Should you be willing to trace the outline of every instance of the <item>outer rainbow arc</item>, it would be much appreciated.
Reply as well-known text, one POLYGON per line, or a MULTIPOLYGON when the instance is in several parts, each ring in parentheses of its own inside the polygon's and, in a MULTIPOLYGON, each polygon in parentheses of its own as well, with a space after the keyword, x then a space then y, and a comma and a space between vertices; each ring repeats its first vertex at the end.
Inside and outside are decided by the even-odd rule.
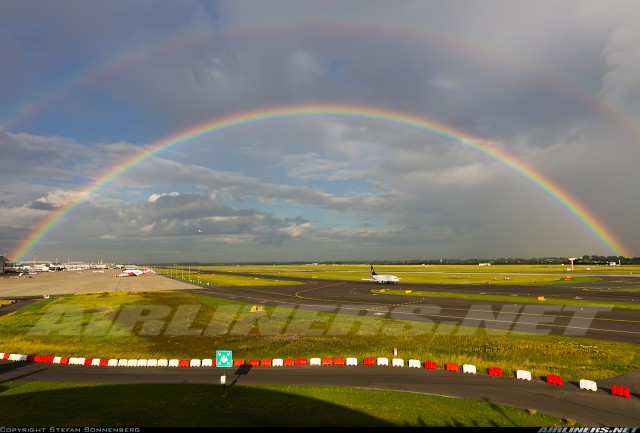
POLYGON ((220 30, 228 31, 234 36, 245 34, 252 37, 259 32, 270 31, 299 27, 307 29, 311 27, 372 31, 379 31, 391 35, 405 35, 413 40, 425 39, 434 40, 448 48, 462 51, 465 55, 476 56, 480 53, 492 61, 529 71, 536 70, 539 75, 559 89, 568 91, 584 100, 588 105, 600 110, 610 119, 619 124, 636 138, 640 135, 640 126, 633 116, 611 103, 604 102, 583 86, 578 85, 571 79, 553 71, 540 68, 537 64, 518 58, 515 54, 482 45, 472 40, 461 39, 457 35, 434 31, 421 25, 407 27, 387 20, 379 22, 359 15, 333 16, 334 15, 299 17, 294 21, 260 15, 259 20, 230 24, 221 29, 211 29, 189 31, 130 50, 108 59, 60 84, 44 91, 17 109, 15 114, 4 121, 0 117, 0 127, 10 128, 21 122, 24 116, 39 112, 64 97, 73 87, 93 82, 111 74, 113 71, 138 62, 140 58, 158 55, 205 41, 210 36, 217 36, 220 30))
POLYGON ((106 170, 93 182, 88 185, 69 202, 43 220, 40 224, 15 250, 16 261, 23 260, 57 225, 66 216, 91 195, 115 178, 149 158, 167 149, 203 135, 232 127, 255 122, 280 118, 313 115, 336 115, 372 119, 412 127, 451 139, 476 150, 497 161, 545 192, 573 215, 611 250, 620 256, 630 257, 628 251, 609 229, 581 204, 560 187, 529 166, 502 150, 487 145, 468 134, 445 124, 410 113, 383 108, 346 104, 313 104, 309 105, 293 105, 262 108, 234 114, 195 125, 180 131, 154 143, 106 170))

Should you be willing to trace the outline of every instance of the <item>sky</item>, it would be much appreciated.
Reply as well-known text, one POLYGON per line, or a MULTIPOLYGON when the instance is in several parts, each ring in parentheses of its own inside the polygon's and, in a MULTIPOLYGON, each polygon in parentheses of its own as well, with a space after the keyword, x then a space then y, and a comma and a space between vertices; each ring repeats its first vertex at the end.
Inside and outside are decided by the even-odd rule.
POLYGON ((435 0, 173 0, 2 0, 0 6, 0 249, 11 261, 32 260, 156 263, 377 261, 605 256, 640 257, 640 72, 640 3, 636 0, 537 0, 435 0))

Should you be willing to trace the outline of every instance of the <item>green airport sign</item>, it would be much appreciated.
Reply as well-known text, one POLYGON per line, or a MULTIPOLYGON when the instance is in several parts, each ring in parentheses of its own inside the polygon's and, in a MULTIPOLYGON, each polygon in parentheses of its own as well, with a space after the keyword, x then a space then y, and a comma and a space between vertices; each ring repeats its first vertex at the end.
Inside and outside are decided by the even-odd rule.
POLYGON ((232 351, 230 350, 217 350, 216 353, 216 367, 232 367, 233 361, 232 355, 232 351))

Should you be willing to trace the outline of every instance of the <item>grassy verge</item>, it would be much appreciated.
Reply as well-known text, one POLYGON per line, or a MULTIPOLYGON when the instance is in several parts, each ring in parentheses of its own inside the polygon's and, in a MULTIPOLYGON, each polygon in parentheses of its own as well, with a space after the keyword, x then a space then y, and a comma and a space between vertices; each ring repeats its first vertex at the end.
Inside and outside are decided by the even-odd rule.
POLYGON ((434 360, 440 368, 448 362, 476 365, 479 372, 493 366, 501 367, 505 375, 514 375, 518 369, 528 370, 534 375, 558 374, 569 380, 610 378, 640 368, 640 346, 626 343, 560 336, 518 333, 505 330, 447 326, 374 317, 302 310, 294 307, 264 307, 264 311, 253 311, 250 304, 201 296, 180 292, 131 292, 86 294, 43 300, 0 319, 0 351, 14 353, 98 358, 153 359, 167 358, 190 359, 215 358, 215 349, 233 350, 234 358, 356 357, 361 360, 366 357, 390 357, 395 346, 401 359, 434 360))
MULTIPOLYGON (((590 282, 599 281, 601 277, 588 275, 570 275, 546 272, 541 274, 518 273, 514 269, 507 273, 503 272, 479 272, 475 269, 464 269, 433 271, 426 271, 415 267, 399 270, 378 271, 378 273, 396 273, 401 279, 401 284, 446 284, 479 285, 487 284, 502 285, 537 285, 542 286, 552 284, 567 285, 590 282)), ((285 267, 257 267, 253 266, 231 267, 217 267, 203 266, 195 268, 191 268, 183 273, 181 268, 177 270, 158 268, 159 274, 190 281, 198 275, 205 276, 212 271, 217 278, 223 278, 225 274, 215 274, 215 272, 237 272, 253 274, 257 276, 282 277, 352 281, 358 281, 370 279, 369 268, 364 269, 351 266, 329 265, 310 269, 293 266, 285 267)), ((244 277, 250 282, 250 277, 244 277)))
POLYGON ((393 289, 372 289, 370 293, 393 295, 412 296, 442 298, 468 299, 472 300, 501 302, 510 303, 544 304, 561 305, 569 305, 591 307, 607 307, 629 309, 640 309, 640 304, 634 304, 627 302, 619 302, 611 301, 607 302, 575 299, 551 298, 547 298, 540 300, 533 296, 513 295, 477 294, 453 292, 435 291, 424 291, 393 289))
MULTIPOLYGON (((618 275, 631 276, 640 274, 640 266, 614 266, 594 265, 590 266, 576 265, 572 271, 568 265, 494 265, 490 266, 462 265, 376 265, 375 268, 378 274, 395 274, 402 278, 402 283, 466 284, 472 282, 510 285, 517 284, 573 284, 577 281, 597 281, 607 275, 618 275)), ((345 280, 356 280, 370 278, 370 269, 368 264, 337 264, 297 265, 281 264, 277 265, 208 266, 191 266, 191 270, 238 272, 277 276, 294 276, 306 278, 319 278, 345 280)), ((186 268, 178 266, 163 268, 168 271, 186 268)))
POLYGON ((168 269, 158 269, 157 273, 168 277, 201 285, 206 286, 253 286, 257 287, 262 286, 287 285, 301 285, 301 282, 282 279, 252 277, 233 275, 210 273, 203 273, 195 269, 189 269, 184 272, 168 269))
POLYGON ((541 414, 530 414, 527 410, 472 400, 403 392, 318 386, 228 386, 226 396, 220 385, 174 384, 150 385, 119 385, 25 382, 5 382, 0 385, 0 418, 3 426, 44 426, 89 427, 98 426, 127 427, 137 426, 156 427, 205 426, 228 427, 349 427, 440 427, 553 426, 560 427, 568 425, 562 419, 541 414))

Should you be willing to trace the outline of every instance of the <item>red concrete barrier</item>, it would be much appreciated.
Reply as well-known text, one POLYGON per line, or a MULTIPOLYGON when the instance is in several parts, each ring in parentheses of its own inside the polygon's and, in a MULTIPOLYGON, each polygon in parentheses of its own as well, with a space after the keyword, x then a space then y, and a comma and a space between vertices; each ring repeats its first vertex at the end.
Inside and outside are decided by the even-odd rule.
POLYGON ((283 365, 286 366, 294 366, 295 364, 295 360, 292 358, 285 358, 283 362, 283 365))
POLYGON ((436 362, 432 361, 425 361, 424 364, 424 368, 426 369, 430 369, 435 370, 437 366, 436 367, 436 362))
POLYGON ((446 364, 445 365, 445 370, 448 371, 458 372, 459 371, 459 367, 458 364, 454 363, 448 363, 446 364))
POLYGON ((90 366, 92 364, 93 358, 85 358, 84 365, 86 365, 90 366))
POLYGON ((99 366, 108 366, 108 359, 100 359, 99 366))
POLYGON ((375 365, 375 358, 369 357, 363 359, 363 364, 366 365, 375 365))
POLYGON ((488 374, 491 376, 502 376, 502 372, 501 368, 497 367, 489 367, 488 370, 488 374))
POLYGON ((623 386, 613 385, 611 389, 611 394, 613 395, 620 396, 626 398, 630 398, 630 393, 629 388, 623 386))
POLYGON ((261 366, 272 366, 272 360, 270 359, 264 358, 266 359, 262 359, 260 363, 261 366))
POLYGON ((561 376, 557 375, 548 374, 546 378, 546 382, 550 384, 562 385, 562 380, 561 376))
POLYGON ((559 385, 563 385, 563 381, 561 377, 561 376, 558 375, 556 378, 556 384, 559 385))
POLYGON ((321 365, 332 365, 333 363, 333 362, 332 358, 328 357, 325 357, 321 359, 321 365))
POLYGON ((53 355, 51 355, 43 357, 45 358, 43 362, 48 363, 53 363, 54 357, 53 355))
POLYGON ((69 357, 61 357, 60 362, 60 364, 63 364, 67 365, 69 362, 69 357))
POLYGON ((340 365, 344 366, 345 364, 345 359, 341 357, 336 357, 338 358, 334 358, 333 363, 335 365, 340 365))
POLYGON ((10 355, 9 353, 4 353, 4 355, 2 359, 4 360, 8 360, 10 355))
POLYGON ((39 358, 39 355, 27 355, 27 361, 32 362, 37 362, 36 359, 37 358, 39 358))
POLYGON ((233 359, 233 366, 235 367, 240 366, 244 366, 245 364, 245 359, 237 358, 235 359, 233 359))
POLYGON ((190 365, 190 361, 185 359, 180 359, 178 365, 180 367, 189 367, 190 365))
POLYGON ((307 364, 307 359, 305 358, 297 358, 296 361, 296 365, 301 366, 306 366, 307 364))
POLYGON ((249 359, 248 364, 248 365, 253 367, 261 365, 260 364, 260 360, 255 358, 251 358, 253 359, 249 359))

